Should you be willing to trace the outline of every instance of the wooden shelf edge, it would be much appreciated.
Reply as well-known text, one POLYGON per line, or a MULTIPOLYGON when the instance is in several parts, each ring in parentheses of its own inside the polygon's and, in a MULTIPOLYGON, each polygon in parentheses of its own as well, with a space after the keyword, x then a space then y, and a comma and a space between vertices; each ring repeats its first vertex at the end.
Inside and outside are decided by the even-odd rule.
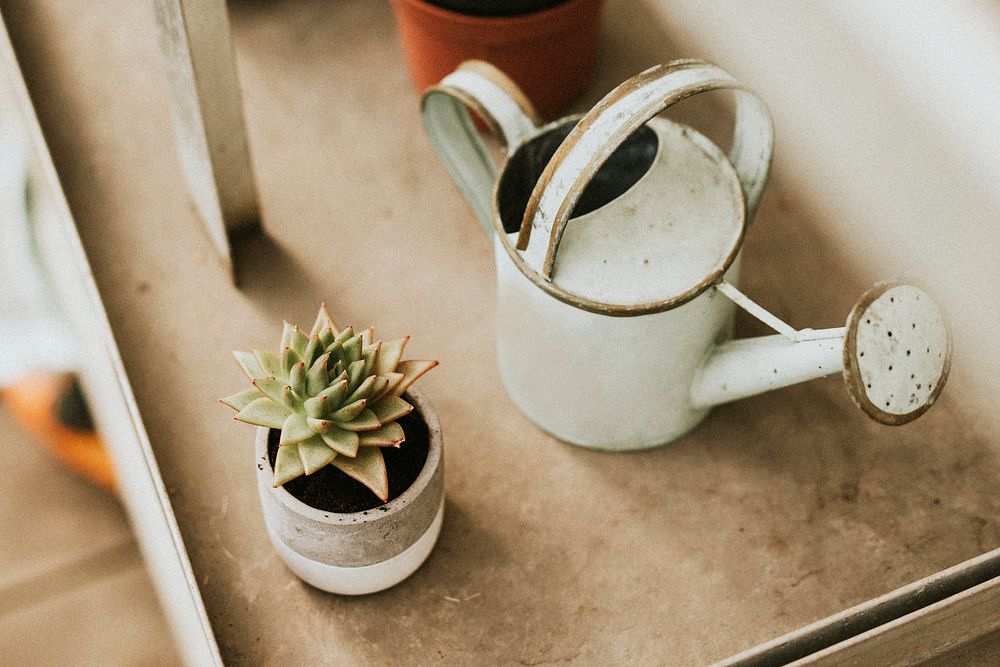
POLYGON ((116 464, 122 497, 147 563, 160 599, 187 665, 222 665, 221 656, 175 518, 104 307, 17 60, 5 23, 0 15, 0 74, 6 81, 6 88, 16 100, 37 162, 32 165, 36 199, 46 215, 39 215, 40 255, 57 288, 57 300, 81 341, 81 379, 89 397, 102 397, 90 406, 116 464))

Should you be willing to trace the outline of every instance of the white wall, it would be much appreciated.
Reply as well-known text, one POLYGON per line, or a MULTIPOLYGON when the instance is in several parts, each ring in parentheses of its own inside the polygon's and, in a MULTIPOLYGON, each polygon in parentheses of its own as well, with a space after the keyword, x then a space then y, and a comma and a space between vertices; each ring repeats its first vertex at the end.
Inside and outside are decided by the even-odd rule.
POLYGON ((991 0, 794 2, 790 0, 708 3, 697 0, 650 0, 646 4, 664 23, 664 32, 678 40, 671 50, 717 62, 763 95, 774 115, 777 135, 776 167, 809 207, 823 212, 827 225, 820 233, 849 250, 856 259, 859 276, 871 282, 892 275, 914 276, 945 305, 953 324, 955 351, 952 387, 978 403, 977 408, 997 412, 991 402, 1000 396, 1000 159, 1000 3, 991 0))

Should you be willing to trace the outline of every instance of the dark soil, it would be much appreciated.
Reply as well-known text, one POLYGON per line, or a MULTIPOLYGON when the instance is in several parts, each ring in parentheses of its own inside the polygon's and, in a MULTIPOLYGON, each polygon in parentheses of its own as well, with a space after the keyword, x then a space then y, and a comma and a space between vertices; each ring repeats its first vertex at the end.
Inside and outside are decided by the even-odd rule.
MULTIPOLYGON (((384 503, 366 487, 332 465, 328 465, 309 476, 302 476, 284 484, 284 489, 301 501, 320 510, 339 513, 350 513, 373 509, 384 503)), ((416 480, 426 460, 429 448, 429 428, 417 409, 398 421, 405 433, 405 441, 399 448, 381 447, 387 468, 390 500, 399 496, 416 480)), ((272 469, 276 458, 280 433, 276 428, 269 431, 268 454, 272 469)))
POLYGON ((567 0, 430 0, 430 3, 451 11, 476 16, 511 16, 528 14, 548 9, 560 4, 567 0))

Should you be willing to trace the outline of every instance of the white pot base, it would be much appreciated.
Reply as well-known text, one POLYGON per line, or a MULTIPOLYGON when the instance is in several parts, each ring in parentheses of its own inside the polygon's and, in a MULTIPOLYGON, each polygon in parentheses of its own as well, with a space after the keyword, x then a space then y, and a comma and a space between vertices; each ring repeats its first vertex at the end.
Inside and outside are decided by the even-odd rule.
POLYGON ((362 595, 376 592, 392 587, 414 573, 428 557, 437 541, 443 521, 444 509, 443 497, 439 509, 427 530, 409 547, 397 555, 385 561, 358 567, 343 567, 324 564, 306 557, 293 550, 274 535, 268 524, 267 531, 273 545, 290 570, 307 583, 324 591, 344 595, 362 595))

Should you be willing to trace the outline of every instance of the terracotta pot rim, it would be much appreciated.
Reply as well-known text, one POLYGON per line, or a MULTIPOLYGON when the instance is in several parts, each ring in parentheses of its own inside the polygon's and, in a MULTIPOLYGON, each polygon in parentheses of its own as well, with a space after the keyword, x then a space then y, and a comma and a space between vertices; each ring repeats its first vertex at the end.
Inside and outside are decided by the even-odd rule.
POLYGON ((425 0, 391 0, 392 4, 398 8, 405 8, 410 19, 419 21, 425 29, 453 33, 457 31, 467 35, 469 31, 475 31, 477 37, 486 34, 506 37, 505 41, 513 42, 548 34, 562 32, 575 25, 574 19, 581 7, 591 5, 600 6, 605 0, 567 0, 553 7, 532 13, 510 16, 477 16, 460 13, 430 4, 425 0))
POLYGON ((440 423, 436 412, 430 402, 419 389, 411 388, 406 392, 428 427, 429 440, 427 457, 421 470, 414 482, 401 494, 380 506, 352 513, 340 513, 316 508, 298 499, 282 487, 274 488, 269 481, 273 473, 268 456, 268 434, 271 429, 267 427, 258 427, 257 438, 257 458, 265 460, 263 470, 258 469, 258 477, 265 477, 272 496, 281 504, 294 513, 321 524, 336 526, 370 524, 391 516, 411 503, 426 491, 442 461, 442 437, 440 423))

